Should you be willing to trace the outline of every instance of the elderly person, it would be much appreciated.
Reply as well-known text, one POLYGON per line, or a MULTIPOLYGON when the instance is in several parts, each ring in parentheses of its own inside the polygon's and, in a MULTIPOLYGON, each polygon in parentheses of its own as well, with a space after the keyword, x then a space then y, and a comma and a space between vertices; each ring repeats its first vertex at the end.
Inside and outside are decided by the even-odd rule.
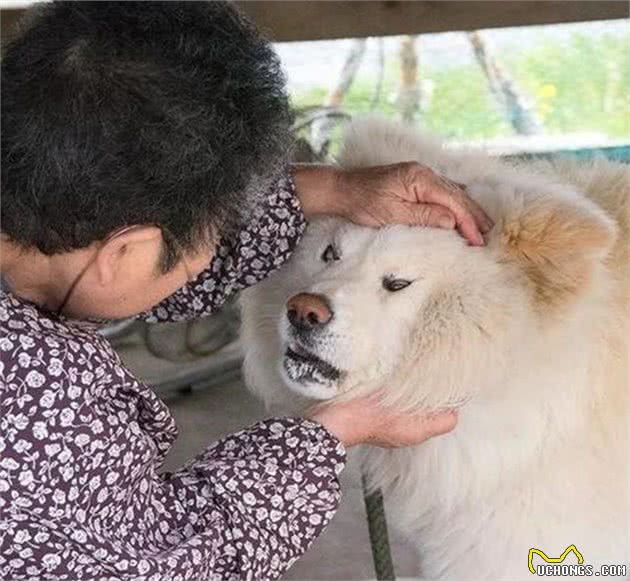
POLYGON ((2 204, 0 336, 0 579, 145 579, 174 581, 188 579, 271 579, 280 577, 322 531, 337 508, 346 449, 360 443, 389 446, 412 445, 455 427, 453 413, 424 417, 394 415, 372 398, 318 409, 306 418, 275 418, 261 422, 209 446, 205 452, 175 473, 160 473, 160 466, 177 434, 169 410, 143 382, 132 375, 97 329, 100 320, 137 316, 156 323, 211 315, 234 293, 265 278, 291 255, 310 217, 331 213, 368 226, 397 222, 458 229, 473 244, 483 244, 482 233, 492 225, 484 214, 461 190, 414 163, 348 172, 325 166, 290 166, 291 118, 279 63, 269 44, 226 3, 61 2, 37 7, 19 36, 6 49, 2 64, 2 204))

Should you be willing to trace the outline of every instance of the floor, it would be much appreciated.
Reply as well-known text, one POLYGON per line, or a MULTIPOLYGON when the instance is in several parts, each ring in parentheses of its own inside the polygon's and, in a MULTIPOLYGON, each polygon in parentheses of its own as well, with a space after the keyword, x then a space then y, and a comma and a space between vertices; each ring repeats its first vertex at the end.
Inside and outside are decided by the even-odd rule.
MULTIPOLYGON (((173 470, 200 452, 211 442, 227 434, 247 426, 267 415, 259 402, 245 390, 236 366, 217 366, 217 372, 205 375, 214 379, 195 384, 190 390, 180 391, 170 389, 160 394, 172 410, 179 427, 179 436, 167 459, 165 469, 173 470)), ((327 529, 306 554, 285 576, 284 580, 319 581, 347 581, 375 579, 362 494, 359 468, 351 455, 349 463, 342 476, 343 498, 339 510, 327 529)), ((146 350, 140 331, 115 342, 124 360, 140 376, 152 380, 174 373, 175 368, 193 368, 200 365, 199 361, 175 364, 163 359, 157 359, 146 350)), ((389 526, 389 532, 397 578, 413 577, 415 559, 413 551, 389 526)), ((176 328, 167 332, 154 343, 159 349, 172 350, 180 330, 176 328)), ((233 346, 227 349, 227 359, 235 361, 239 352, 233 346)))

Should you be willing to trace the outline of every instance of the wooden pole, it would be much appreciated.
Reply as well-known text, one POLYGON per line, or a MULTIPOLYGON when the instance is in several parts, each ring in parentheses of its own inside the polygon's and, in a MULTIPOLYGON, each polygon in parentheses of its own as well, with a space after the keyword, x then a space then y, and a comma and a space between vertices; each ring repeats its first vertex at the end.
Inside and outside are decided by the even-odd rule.
POLYGON ((420 93, 418 87, 418 60, 416 50, 416 36, 406 36, 402 39, 400 48, 401 72, 400 90, 398 98, 398 105, 402 119, 406 121, 414 121, 419 111, 420 105, 420 93))
POLYGON ((499 108, 518 135, 531 135, 543 133, 543 126, 537 115, 525 97, 520 93, 516 84, 501 66, 493 55, 487 41, 477 30, 467 34, 477 60, 483 70, 492 93, 499 108))

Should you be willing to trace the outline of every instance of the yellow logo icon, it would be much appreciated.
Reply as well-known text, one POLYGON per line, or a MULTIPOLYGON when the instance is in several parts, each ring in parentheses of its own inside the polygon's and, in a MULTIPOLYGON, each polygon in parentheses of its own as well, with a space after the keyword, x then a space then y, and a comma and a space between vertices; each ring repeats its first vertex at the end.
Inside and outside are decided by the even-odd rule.
POLYGON ((530 548, 528 558, 528 563, 529 569, 532 574, 536 574, 536 572, 533 563, 533 558, 534 554, 539 555, 546 563, 562 563, 569 553, 573 552, 576 556, 579 564, 583 564, 584 560, 583 556, 574 544, 572 544, 566 548, 559 558, 555 558, 549 557, 541 550, 534 548, 530 548))

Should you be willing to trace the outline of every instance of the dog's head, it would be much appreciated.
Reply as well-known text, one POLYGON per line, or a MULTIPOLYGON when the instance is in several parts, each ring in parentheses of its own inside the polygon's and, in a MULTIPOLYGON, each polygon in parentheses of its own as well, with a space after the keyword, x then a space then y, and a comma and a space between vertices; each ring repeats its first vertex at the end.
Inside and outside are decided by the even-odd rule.
POLYGON ((246 378, 249 386, 269 401, 286 400, 288 390, 311 399, 327 399, 381 389, 401 407, 434 408, 457 405, 478 394, 502 393, 516 364, 530 370, 545 359, 543 334, 556 321, 568 318, 571 305, 588 291, 589 283, 613 239, 614 230, 601 211, 569 190, 535 178, 514 177, 508 168, 503 183, 486 179, 475 181, 473 166, 469 174, 448 176, 469 183, 469 192, 479 199, 497 223, 484 247, 471 247, 456 232, 427 228, 393 226, 378 230, 359 227, 337 219, 323 219, 313 222, 290 261, 269 279, 244 293, 243 310, 246 378))
POLYGON ((454 232, 400 226, 373 230, 330 219, 314 223, 290 265, 270 283, 285 288, 286 297, 277 318, 281 352, 277 361, 283 382, 297 393, 314 398, 331 398, 358 387, 400 385, 407 380, 414 397, 430 398, 442 384, 446 391, 439 398, 441 404, 459 402, 472 386, 471 368, 482 366, 487 357, 488 338, 505 332, 500 325, 515 309, 514 291, 497 266, 481 250, 470 247, 454 232), (466 389, 453 385, 455 377, 466 382, 466 389))

